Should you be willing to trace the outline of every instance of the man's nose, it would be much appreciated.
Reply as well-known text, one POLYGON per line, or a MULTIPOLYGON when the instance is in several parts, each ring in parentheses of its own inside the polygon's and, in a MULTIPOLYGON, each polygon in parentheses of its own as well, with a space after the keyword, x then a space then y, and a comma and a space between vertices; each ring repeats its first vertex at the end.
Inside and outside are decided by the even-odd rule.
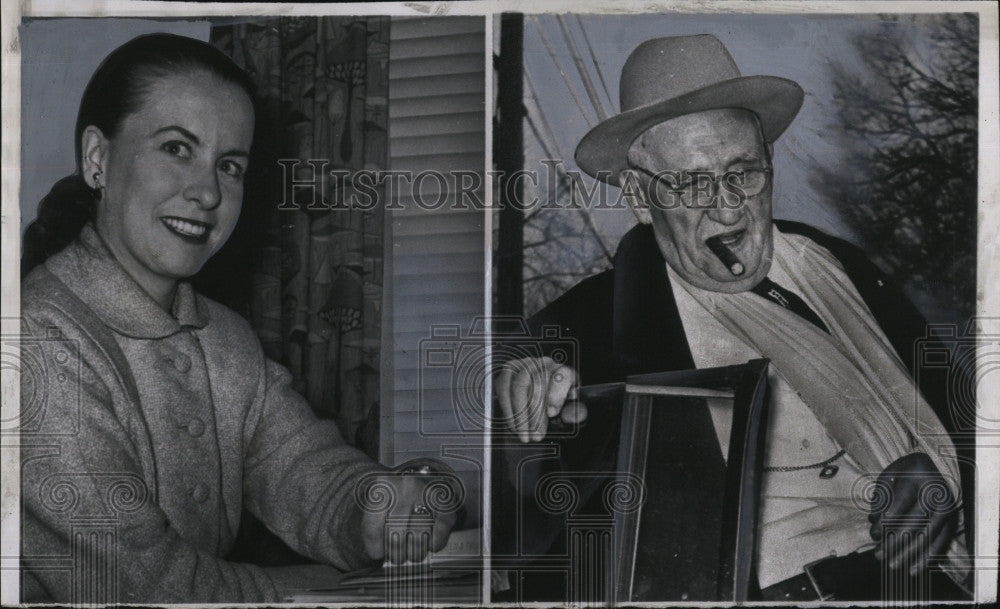
POLYGON ((206 170, 198 171, 191 179, 185 189, 184 195, 187 200, 194 202, 201 208, 207 210, 213 209, 218 206, 221 201, 221 191, 217 173, 214 167, 210 170, 206 170))
POLYGON ((737 224, 742 218, 745 212, 742 204, 736 207, 726 204, 720 199, 717 204, 707 212, 708 217, 712 220, 720 224, 728 226, 737 224))

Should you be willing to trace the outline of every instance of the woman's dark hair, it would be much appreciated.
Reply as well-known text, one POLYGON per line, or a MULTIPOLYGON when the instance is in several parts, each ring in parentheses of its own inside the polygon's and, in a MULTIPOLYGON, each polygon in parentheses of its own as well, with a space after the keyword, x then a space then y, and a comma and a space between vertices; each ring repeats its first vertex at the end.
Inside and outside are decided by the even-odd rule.
POLYGON ((77 172, 58 181, 40 202, 36 218, 24 233, 21 266, 22 277, 75 239, 84 225, 94 219, 99 192, 88 185, 80 174, 82 132, 90 125, 97 126, 108 139, 115 137, 126 117, 139 110, 149 89, 157 78, 197 70, 203 70, 241 87, 253 101, 255 97, 255 86, 249 75, 217 48, 200 40, 172 34, 159 33, 140 36, 115 49, 100 65, 89 81, 81 101, 74 132, 77 172))

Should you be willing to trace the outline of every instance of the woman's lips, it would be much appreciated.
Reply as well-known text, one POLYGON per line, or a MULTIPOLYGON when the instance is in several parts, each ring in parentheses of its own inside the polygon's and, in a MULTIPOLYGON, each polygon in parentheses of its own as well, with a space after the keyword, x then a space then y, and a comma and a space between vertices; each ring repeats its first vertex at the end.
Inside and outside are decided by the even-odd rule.
POLYGON ((160 217, 162 223, 173 233, 177 236, 191 243, 203 244, 207 241, 213 226, 209 224, 182 218, 181 217, 160 217))

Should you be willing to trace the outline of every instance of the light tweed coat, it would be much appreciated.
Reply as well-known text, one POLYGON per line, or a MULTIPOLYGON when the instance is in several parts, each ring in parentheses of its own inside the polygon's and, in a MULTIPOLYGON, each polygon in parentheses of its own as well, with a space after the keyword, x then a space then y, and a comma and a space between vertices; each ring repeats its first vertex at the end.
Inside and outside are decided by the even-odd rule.
POLYGON ((381 467, 343 441, 333 422, 317 420, 302 397, 290 388, 290 373, 265 357, 252 328, 239 315, 197 294, 185 282, 179 285, 171 314, 163 310, 118 265, 94 229, 88 225, 77 240, 26 277, 22 287, 23 328, 29 338, 22 342, 22 595, 23 601, 94 602, 278 601, 286 589, 321 574, 313 567, 268 569, 221 560, 232 547, 243 504, 298 552, 346 571, 369 564, 361 549, 360 512, 353 495, 358 478, 381 467))

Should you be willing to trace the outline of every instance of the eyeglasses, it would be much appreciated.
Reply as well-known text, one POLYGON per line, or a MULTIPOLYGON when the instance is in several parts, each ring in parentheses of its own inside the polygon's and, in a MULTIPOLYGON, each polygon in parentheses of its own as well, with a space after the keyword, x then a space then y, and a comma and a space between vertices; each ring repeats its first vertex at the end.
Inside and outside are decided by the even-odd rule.
POLYGON ((739 207, 749 198, 759 194, 767 187, 773 173, 773 167, 753 167, 727 171, 721 175, 708 171, 662 171, 654 173, 642 167, 632 166, 651 179, 647 192, 652 203, 659 208, 666 209, 676 208, 682 205, 689 208, 739 207), (720 189, 732 197, 719 196, 720 189), (732 198, 738 201, 735 205, 729 202, 732 198))

